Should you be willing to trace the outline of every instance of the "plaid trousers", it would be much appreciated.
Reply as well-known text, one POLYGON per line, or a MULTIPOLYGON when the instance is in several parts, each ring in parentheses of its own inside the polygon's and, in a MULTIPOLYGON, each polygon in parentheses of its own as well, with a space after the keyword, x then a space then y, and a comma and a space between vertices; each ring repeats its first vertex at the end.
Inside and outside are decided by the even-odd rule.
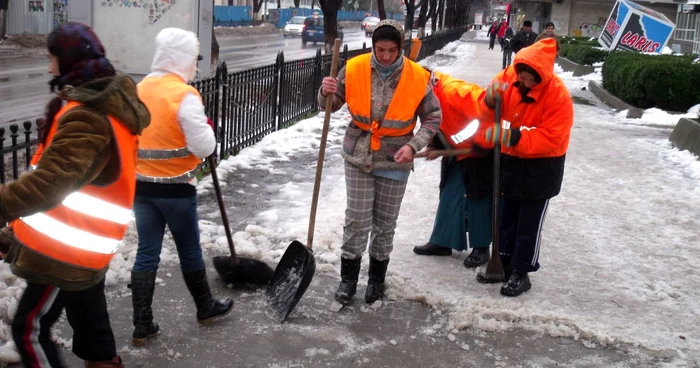
POLYGON ((369 237, 371 232, 369 255, 379 261, 383 261, 388 259, 393 248, 393 239, 401 204, 406 188, 406 182, 376 176, 364 172, 345 161, 345 172, 347 199, 342 249, 342 257, 348 259, 356 259, 361 257, 367 246, 369 237))

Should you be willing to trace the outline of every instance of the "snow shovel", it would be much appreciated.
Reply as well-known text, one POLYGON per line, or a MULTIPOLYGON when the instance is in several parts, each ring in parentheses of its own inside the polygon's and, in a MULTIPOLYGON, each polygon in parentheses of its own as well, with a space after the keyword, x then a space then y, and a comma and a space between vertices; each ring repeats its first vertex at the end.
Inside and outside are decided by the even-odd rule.
MULTIPOLYGON (((491 256, 487 265, 485 272, 477 274, 477 281, 483 283, 496 283, 505 281, 505 276, 503 266, 499 254, 499 233, 498 229, 499 221, 500 178, 500 166, 501 156, 500 143, 497 139, 494 148, 493 186, 492 230, 492 249, 491 256)), ((495 120, 497 125, 502 127, 501 116, 501 101, 497 97, 495 107, 495 120)))
MULTIPOLYGON (((307 239, 307 247, 296 239, 291 243, 285 252, 276 268, 267 288, 266 293, 268 303, 277 316, 281 323, 285 321, 307 289, 313 277, 316 268, 316 264, 312 249, 315 225, 315 221, 327 139, 329 128, 333 99, 331 94, 326 101, 324 121, 316 171, 307 239)), ((341 40, 336 38, 334 43, 330 77, 335 78, 337 75, 338 63, 341 40)))
POLYGON ((217 256, 213 258, 213 263, 217 272, 225 282, 233 284, 234 286, 244 284, 266 284, 272 277, 273 271, 268 265, 261 261, 245 257, 237 257, 225 207, 223 200, 216 170, 216 161, 214 155, 210 155, 208 160, 217 199, 231 255, 230 256, 217 256))

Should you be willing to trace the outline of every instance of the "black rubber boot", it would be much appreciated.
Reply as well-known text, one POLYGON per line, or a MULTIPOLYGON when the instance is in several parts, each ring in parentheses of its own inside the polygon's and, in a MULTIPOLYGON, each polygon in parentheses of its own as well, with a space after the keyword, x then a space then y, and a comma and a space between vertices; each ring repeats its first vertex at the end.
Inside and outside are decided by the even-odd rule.
POLYGON ((413 249, 414 253, 418 255, 439 256, 450 256, 452 253, 452 249, 447 247, 443 247, 429 242, 424 245, 420 246, 415 246, 413 249))
POLYGON ((512 273, 509 278, 506 284, 501 287, 500 293, 505 296, 516 297, 531 289, 531 283, 529 279, 528 273, 517 269, 513 269, 512 273))
POLYGON ((206 269, 202 269, 194 272, 183 272, 184 279, 188 289, 193 297, 197 310, 197 319, 200 324, 208 325, 212 323, 215 319, 223 317, 230 313, 233 307, 234 301, 230 298, 226 298, 225 300, 219 301, 213 299, 207 280, 206 269))
POLYGON ((335 294, 335 300, 344 305, 350 304, 356 292, 359 274, 361 266, 361 258, 355 259, 346 259, 341 257, 341 282, 335 294))
POLYGON ((135 328, 132 335, 132 346, 142 346, 146 344, 146 340, 151 337, 156 335, 160 332, 159 325, 153 322, 152 303, 155 287, 156 272, 142 272, 132 271, 131 276, 131 283, 128 285, 132 290, 133 322, 135 328))
POLYGON ((383 298, 385 289, 385 278, 389 261, 389 259, 383 261, 379 261, 370 256, 368 286, 367 286, 365 298, 366 303, 372 303, 383 298))
POLYGON ((485 247, 473 248, 469 256, 465 259, 463 263, 466 268, 475 268, 487 263, 490 257, 489 252, 489 246, 485 247))

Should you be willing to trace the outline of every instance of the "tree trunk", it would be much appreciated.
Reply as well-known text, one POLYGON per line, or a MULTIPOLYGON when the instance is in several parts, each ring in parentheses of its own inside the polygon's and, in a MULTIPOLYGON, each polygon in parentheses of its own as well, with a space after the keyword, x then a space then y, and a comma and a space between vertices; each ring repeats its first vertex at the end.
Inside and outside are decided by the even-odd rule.
POLYGON ((254 12, 253 19, 253 24, 256 25, 258 24, 258 17, 264 1, 267 1, 265 0, 253 0, 253 14, 254 12))
POLYGON ((437 21, 437 11, 438 13, 437 4, 437 0, 429 0, 430 8, 429 7, 428 17, 431 21, 431 34, 435 34, 436 33, 437 21))
MULTIPOLYGON (((218 64, 220 47, 217 40, 216 35, 213 18, 213 11, 212 14, 212 29, 211 52, 211 68, 212 74, 215 74, 217 69, 218 64)), ((213 0, 211 1, 215 6, 215 1, 213 0)))
MULTIPOLYGON (((281 8, 281 0, 277 0, 277 9, 280 10, 281 8)), ((299 0, 295 0, 295 4, 297 1, 299 0)))
POLYGON ((422 6, 420 8, 418 20, 418 32, 417 36, 418 38, 422 38, 424 37, 425 29, 425 24, 427 23, 428 15, 428 3, 424 0, 420 2, 422 6))
POLYGON ((337 26, 337 12, 342 6, 342 0, 319 0, 319 4, 324 16, 324 33, 326 42, 325 43, 325 49, 326 53, 331 53, 335 38, 338 37, 337 26))
POLYGON ((300 5, 300 0, 294 0, 294 3, 295 9, 298 9, 300 5))
POLYGON ((405 32, 405 39, 411 39, 412 35, 413 24, 413 20, 415 13, 417 7, 421 6, 422 1, 418 4, 415 3, 415 0, 405 0, 406 13, 405 26, 404 28, 405 32))
POLYGON ((387 18, 385 7, 384 0, 377 0, 377 7, 380 20, 388 19, 387 18))
POLYGON ((6 37, 6 25, 7 21, 6 20, 8 11, 9 0, 0 0, 0 41, 4 40, 6 37))
POLYGON ((312 0, 311 9, 312 10, 314 10, 314 7, 316 0, 312 0))
POLYGON ((437 10, 439 18, 439 28, 442 30, 444 27, 444 19, 445 1, 447 0, 439 0, 438 4, 438 10, 437 10))

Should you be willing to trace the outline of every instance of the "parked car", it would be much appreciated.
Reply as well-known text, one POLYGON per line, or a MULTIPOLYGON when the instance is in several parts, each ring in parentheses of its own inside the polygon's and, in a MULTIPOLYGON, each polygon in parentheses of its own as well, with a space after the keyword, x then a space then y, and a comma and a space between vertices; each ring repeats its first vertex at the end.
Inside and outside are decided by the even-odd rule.
POLYGON ((286 24, 283 30, 284 37, 292 36, 291 37, 297 36, 301 36, 304 26, 304 22, 306 18, 305 16, 295 16, 290 19, 286 24))
MULTIPOLYGON (((304 23, 304 27, 301 35, 302 41, 302 45, 306 45, 308 42, 312 42, 315 44, 318 42, 325 42, 324 23, 324 15, 313 15, 306 17, 304 23)), ((337 33, 342 42, 344 35, 341 27, 339 27, 337 33)))
POLYGON ((375 17, 367 17, 363 22, 363 30, 368 38, 372 36, 375 29, 380 20, 379 18, 375 17))

